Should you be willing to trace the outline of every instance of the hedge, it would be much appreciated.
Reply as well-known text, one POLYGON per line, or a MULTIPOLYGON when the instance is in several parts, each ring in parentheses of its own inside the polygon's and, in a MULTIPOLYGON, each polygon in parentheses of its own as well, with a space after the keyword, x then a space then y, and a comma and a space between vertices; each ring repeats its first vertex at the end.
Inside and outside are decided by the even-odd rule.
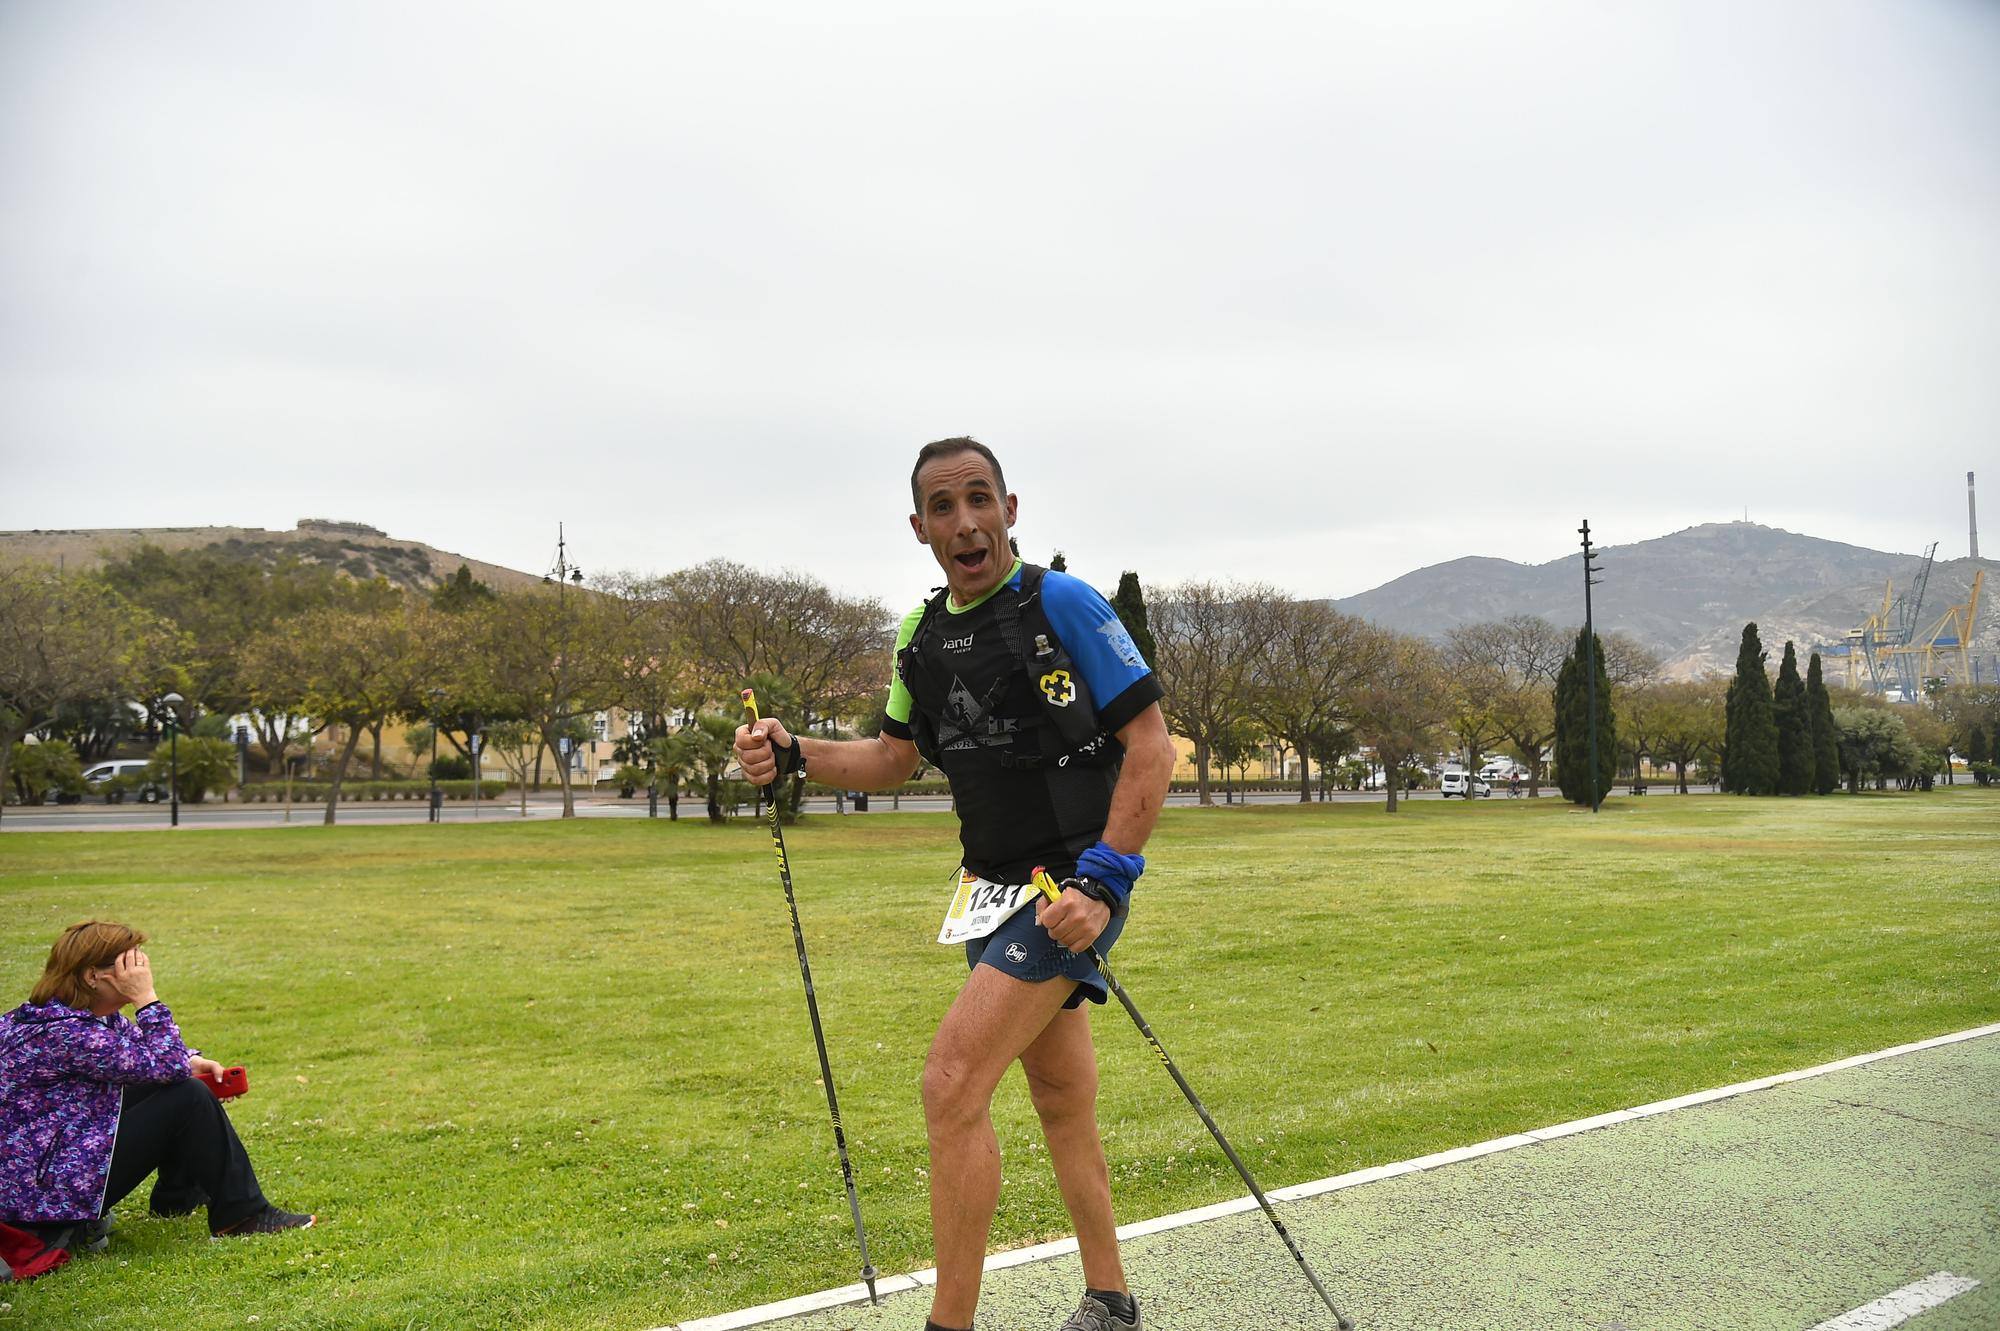
MULTIPOLYGON (((425 780, 344 781, 340 790, 343 802, 395 800, 427 800, 431 784, 425 780)), ((238 797, 244 802, 284 802, 286 788, 283 782, 258 782, 241 787, 238 797)), ((323 802, 332 783, 324 781, 298 781, 291 784, 291 797, 294 803, 323 802)), ((437 787, 444 800, 469 801, 473 795, 473 781, 469 780, 438 780, 437 787)), ((481 799, 497 799, 507 790, 505 780, 486 779, 479 783, 481 799)))

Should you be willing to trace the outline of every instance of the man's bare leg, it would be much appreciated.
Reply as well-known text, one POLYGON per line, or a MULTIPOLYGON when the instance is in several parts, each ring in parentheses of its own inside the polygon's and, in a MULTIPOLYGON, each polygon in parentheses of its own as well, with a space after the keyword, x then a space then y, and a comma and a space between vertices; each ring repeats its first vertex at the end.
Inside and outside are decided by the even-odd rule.
POLYGON ((1006 1069, 1043 1033, 1073 989, 1073 982, 1062 979, 1033 985, 987 966, 975 965, 933 1040, 923 1077, 923 1094, 931 1162, 930 1185, 937 1281, 930 1319, 942 1327, 972 1327, 987 1242, 1000 1184, 999 1150, 989 1114, 992 1095, 1006 1069))
POLYGON ((1077 1236, 1086 1285, 1097 1290, 1128 1293, 1118 1245, 1106 1163, 1095 1111, 1098 1086, 1098 1071, 1085 1008, 1061 1011, 1020 1057, 1064 1201, 1077 1236))

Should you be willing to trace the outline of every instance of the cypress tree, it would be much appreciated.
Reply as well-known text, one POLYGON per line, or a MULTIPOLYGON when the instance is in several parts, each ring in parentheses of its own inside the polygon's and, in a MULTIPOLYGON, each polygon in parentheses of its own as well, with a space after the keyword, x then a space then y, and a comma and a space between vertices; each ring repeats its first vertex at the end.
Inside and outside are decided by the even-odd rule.
POLYGON ((1157 661, 1157 646, 1149 627, 1148 615, 1138 575, 1133 571, 1127 571, 1122 574, 1117 590, 1108 600, 1149 666, 1157 661))
POLYGON ((495 594, 488 585, 475 579, 466 564, 461 563, 454 575, 438 585, 431 592, 432 603, 439 608, 451 612, 462 611, 495 599, 495 594))
POLYGON ((1973 773, 1976 783, 1982 786, 1988 784, 1988 778, 1986 774, 1977 770, 1980 765, 1992 761, 1986 734, 1975 724, 1970 729, 1965 755, 1969 766, 1975 769, 1973 773))
POLYGON ((1837 789, 1840 783, 1838 729, 1832 714, 1830 695, 1823 681, 1820 656, 1815 651, 1810 660, 1806 684, 1808 717, 1810 722, 1813 752, 1813 778, 1811 788, 1814 793, 1824 795, 1837 789))
POLYGON ((1794 645, 1789 639, 1785 645, 1780 671, 1774 691, 1773 715, 1777 730, 1779 763, 1778 792, 1789 795, 1802 795, 1812 791, 1815 774, 1815 749, 1805 685, 1799 674, 1794 645))
MULTIPOLYGON (((1586 806, 1591 800, 1589 722, 1590 698, 1584 660, 1586 645, 1585 633, 1580 629, 1574 646, 1558 674, 1554 703, 1556 733, 1554 741, 1557 785, 1565 799, 1586 806)), ((1597 741, 1595 794, 1600 802, 1608 794, 1616 778, 1618 751, 1615 718, 1610 705, 1610 686, 1601 641, 1592 636, 1591 643, 1596 680, 1596 727, 1597 741)))
POLYGON ((1062 550, 1055 550, 1047 567, 1050 571, 1061 572, 1067 572, 1067 564, 1065 554, 1062 550))
POLYGON ((1770 680, 1765 669, 1766 654, 1762 648, 1755 622, 1749 622, 1743 632, 1735 675, 1727 691, 1722 787, 1728 792, 1758 795, 1773 793, 1778 787, 1779 769, 1778 738, 1770 680))

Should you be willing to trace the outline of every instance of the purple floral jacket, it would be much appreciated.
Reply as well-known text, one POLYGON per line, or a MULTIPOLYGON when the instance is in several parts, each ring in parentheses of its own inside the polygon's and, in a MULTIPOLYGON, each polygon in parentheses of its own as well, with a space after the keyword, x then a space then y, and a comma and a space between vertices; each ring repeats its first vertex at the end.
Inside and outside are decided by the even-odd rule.
POLYGON ((102 1017, 55 1002, 26 1004, 0 1017, 0 1221, 88 1220, 100 1215, 126 1084, 175 1082, 189 1076, 189 1051, 167 1006, 156 1001, 129 1019, 120 1014, 102 1017))

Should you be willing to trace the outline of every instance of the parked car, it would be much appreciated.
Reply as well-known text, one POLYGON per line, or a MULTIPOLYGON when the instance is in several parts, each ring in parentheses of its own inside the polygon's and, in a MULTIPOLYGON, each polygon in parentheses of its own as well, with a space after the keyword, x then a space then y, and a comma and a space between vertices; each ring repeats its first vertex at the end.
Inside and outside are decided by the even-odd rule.
POLYGON ((130 789, 141 803, 155 803, 167 797, 165 787, 145 779, 149 761, 144 759, 107 760, 84 771, 83 777, 89 794, 100 796, 110 803, 121 803, 130 789))
POLYGON ((1492 786, 1485 780, 1469 776, 1465 771, 1446 771, 1440 778, 1440 794, 1446 798, 1456 795, 1462 798, 1491 798, 1492 786))

